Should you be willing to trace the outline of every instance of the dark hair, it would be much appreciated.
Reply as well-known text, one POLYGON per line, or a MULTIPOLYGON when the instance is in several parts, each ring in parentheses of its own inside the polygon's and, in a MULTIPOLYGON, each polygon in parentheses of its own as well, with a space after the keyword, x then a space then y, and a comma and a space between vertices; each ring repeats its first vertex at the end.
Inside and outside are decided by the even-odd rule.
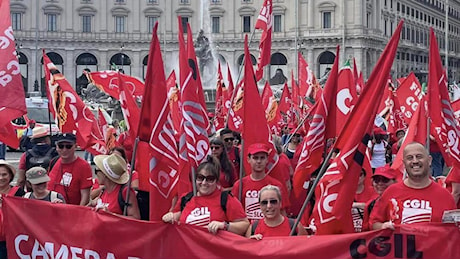
POLYGON ((228 181, 231 186, 233 186, 235 180, 234 179, 234 170, 232 162, 229 160, 226 149, 225 145, 222 140, 217 138, 214 138, 210 140, 210 144, 213 145, 218 145, 222 147, 222 152, 218 159, 220 163, 221 169, 224 172, 226 180, 228 181))
POLYGON ((233 134, 233 131, 228 128, 223 128, 220 132, 220 136, 224 135, 225 134, 233 134))
POLYGON ((125 161, 127 160, 126 153, 125 149, 123 147, 117 146, 112 148, 111 148, 108 153, 109 155, 113 153, 115 151, 119 152, 125 161))
POLYGON ((206 158, 206 160, 201 163, 198 167, 196 172, 198 173, 202 170, 204 170, 216 176, 217 180, 220 178, 220 164, 217 158, 214 157, 210 155, 209 154, 206 158))
POLYGON ((233 132, 233 135, 236 140, 237 138, 239 145, 241 142, 241 134, 238 132, 233 132))
POLYGON ((0 165, 0 167, 2 167, 6 169, 10 177, 9 184, 12 180, 13 182, 14 176, 14 174, 10 168, 11 167, 9 167, 6 165, 2 165, 4 164, 0 165))

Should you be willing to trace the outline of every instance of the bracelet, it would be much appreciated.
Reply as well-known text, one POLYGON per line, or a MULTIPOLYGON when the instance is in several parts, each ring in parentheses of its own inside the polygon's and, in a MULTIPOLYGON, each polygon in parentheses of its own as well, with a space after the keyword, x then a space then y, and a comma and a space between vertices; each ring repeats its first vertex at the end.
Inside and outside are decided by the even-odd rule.
POLYGON ((224 229, 222 230, 228 231, 229 229, 230 223, 228 221, 224 221, 224 229))

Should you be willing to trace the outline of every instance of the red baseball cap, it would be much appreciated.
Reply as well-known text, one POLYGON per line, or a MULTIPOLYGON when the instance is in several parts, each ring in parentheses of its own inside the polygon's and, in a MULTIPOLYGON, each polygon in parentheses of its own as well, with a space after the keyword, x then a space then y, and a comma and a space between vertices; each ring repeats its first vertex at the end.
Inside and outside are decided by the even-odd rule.
POLYGON ((376 169, 372 177, 377 176, 382 176, 386 178, 391 180, 392 179, 396 179, 397 174, 396 170, 391 168, 389 164, 386 165, 381 167, 376 168, 376 169))
POLYGON ((255 144, 251 144, 248 149, 248 154, 251 155, 261 152, 267 153, 267 155, 270 151, 270 149, 265 144, 261 143, 253 143, 255 144))
POLYGON ((215 116, 214 113, 210 112, 207 113, 208 118, 213 118, 215 116))
POLYGON ((29 119, 29 124, 30 124, 34 123, 35 125, 36 121, 37 120, 32 119, 30 121, 29 119))
POLYGON ((374 135, 380 134, 381 135, 385 135, 387 134, 386 131, 385 132, 382 128, 378 127, 376 127, 372 130, 374 131, 374 135))

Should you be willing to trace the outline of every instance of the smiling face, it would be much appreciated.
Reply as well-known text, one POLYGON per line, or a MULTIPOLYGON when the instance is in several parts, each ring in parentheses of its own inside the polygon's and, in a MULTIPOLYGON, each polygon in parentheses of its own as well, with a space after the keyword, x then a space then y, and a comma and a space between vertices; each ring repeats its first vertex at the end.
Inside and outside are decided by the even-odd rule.
POLYGON ((430 167, 432 159, 428 154, 424 146, 418 143, 411 143, 406 146, 404 150, 403 157, 403 161, 407 173, 409 178, 413 180, 417 180, 425 178, 429 178, 430 172, 430 167))
POLYGON ((394 179, 389 179, 383 176, 376 175, 372 177, 372 184, 374 189, 377 194, 381 195, 388 187, 394 183, 395 183, 394 179))
POLYGON ((209 195, 214 192, 217 186, 217 176, 208 171, 204 168, 197 173, 196 179, 196 183, 197 189, 199 196, 204 196, 209 195))
POLYGON ((281 198, 280 198, 275 190, 265 190, 261 192, 259 200, 261 210, 263 214, 266 219, 276 219, 281 213, 280 214, 281 208, 281 198))
POLYGON ((0 188, 4 188, 4 187, 8 186, 11 181, 11 175, 8 168, 5 166, 0 166, 0 188))
POLYGON ((39 194, 45 194, 47 191, 47 183, 49 182, 42 182, 44 183, 35 184, 31 184, 32 188, 34 192, 34 193, 39 194))
POLYGON ((75 153, 76 146, 74 143, 66 142, 58 142, 60 143, 56 144, 56 149, 58 153, 63 160, 68 160, 73 158, 75 153))

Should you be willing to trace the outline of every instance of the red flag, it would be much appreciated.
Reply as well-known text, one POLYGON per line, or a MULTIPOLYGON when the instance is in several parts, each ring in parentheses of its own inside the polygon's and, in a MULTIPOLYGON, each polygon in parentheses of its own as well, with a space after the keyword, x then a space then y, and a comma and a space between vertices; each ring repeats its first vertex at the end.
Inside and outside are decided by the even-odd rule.
POLYGON ((292 112, 288 122, 289 122, 293 123, 297 125, 299 121, 299 117, 301 116, 300 107, 303 102, 301 101, 302 97, 300 97, 299 91, 299 87, 295 80, 293 70, 291 70, 291 87, 292 93, 291 97, 292 103, 291 110, 292 112))
POLYGON ((283 115, 287 115, 289 119, 289 117, 290 109, 292 105, 292 102, 291 97, 287 83, 285 83, 283 89, 281 97, 279 103, 278 108, 279 112, 283 115))
POLYGON ((214 120, 213 122, 216 130, 218 130, 225 127, 225 118, 226 114, 224 113, 225 101, 225 97, 224 92, 227 92, 227 89, 223 81, 223 75, 222 77, 221 66, 219 62, 218 67, 218 73, 216 89, 215 111, 215 115, 214 120))
POLYGON ((382 53, 372 72, 364 90, 342 131, 335 145, 340 151, 329 167, 316 188, 317 198, 313 214, 316 216, 313 221, 317 227, 317 234, 322 234, 345 233, 354 231, 351 214, 351 208, 357 188, 358 181, 364 161, 366 151, 374 119, 379 105, 376 101, 381 100, 383 91, 387 84, 388 78, 394 59, 398 44, 403 22, 401 21, 391 39, 382 53))
POLYGON ((244 92, 242 86, 243 81, 240 81, 240 82, 236 87, 234 91, 235 95, 231 104, 229 111, 227 124, 228 124, 229 129, 233 130, 231 131, 241 132, 243 127, 243 117, 244 119, 243 111, 242 107, 243 109, 244 92))
POLYGON ((429 116, 432 122, 430 128, 431 132, 440 148, 447 165, 451 166, 455 163, 460 163, 460 133, 458 123, 455 119, 451 105, 447 88, 447 80, 444 69, 443 70, 437 42, 433 29, 430 27, 430 42, 429 65, 428 94, 428 106, 429 116))
POLYGON ((321 98, 315 106, 315 110, 307 134, 302 143, 302 150, 293 178, 293 187, 294 191, 297 195, 301 194, 305 182, 309 180, 312 173, 319 168, 321 164, 326 140, 331 137, 335 137, 335 113, 330 113, 337 109, 335 103, 337 88, 339 53, 339 47, 336 48, 336 57, 329 77, 327 81, 321 98), (333 131, 330 130, 331 127, 333 131))
MULTIPOLYGON (((395 96, 395 92, 391 92, 391 101, 388 125, 387 131, 392 134, 394 135, 398 129, 406 129, 408 125, 407 121, 405 121, 404 116, 402 110, 402 106, 400 106, 399 99, 395 96)), ((417 103, 419 102, 418 100, 417 103)), ((412 113, 411 116, 412 118, 412 113)))
POLYGON ((209 154, 209 146, 208 133, 209 123, 205 107, 203 91, 194 48, 193 43, 191 29, 188 23, 188 34, 187 38, 188 42, 188 63, 187 67, 181 67, 180 71, 187 71, 187 75, 184 84, 181 88, 182 110, 182 115, 181 130, 179 146, 179 168, 180 175, 179 190, 179 194, 192 190, 189 175, 192 169, 197 167, 202 161, 206 159, 206 155, 209 154))
POLYGON ((127 88, 121 73, 119 71, 119 95, 120 105, 126 125, 129 133, 129 137, 132 141, 134 143, 136 137, 139 124, 140 120, 140 109, 137 104, 134 98, 127 88))
POLYGON ((420 84, 418 80, 413 72, 412 72, 404 79, 396 90, 397 98, 399 102, 398 102, 401 106, 401 111, 406 124, 409 124, 413 115, 417 109, 419 103, 423 95, 422 89, 420 84))
POLYGON ((256 74, 256 81, 259 81, 263 76, 263 67, 270 63, 272 35, 273 8, 272 4, 272 0, 264 0, 264 3, 258 17, 257 21, 255 25, 255 29, 259 29, 263 30, 260 41, 259 46, 259 53, 257 69, 256 74))
POLYGON ((84 72, 90 82, 103 92, 107 94, 116 99, 118 99, 120 90, 119 83, 119 77, 121 77, 125 83, 126 88, 129 93, 134 96, 139 97, 143 95, 144 91, 144 83, 140 80, 134 77, 128 75, 122 74, 119 76, 117 71, 105 70, 107 71, 89 72, 84 72))
POLYGON ((106 120, 103 114, 102 109, 103 108, 98 108, 98 123, 100 131, 102 134, 104 140, 106 140, 107 136, 107 131, 109 127, 109 125, 106 120))
POLYGON ((13 148, 18 149, 19 147, 19 139, 18 139, 14 125, 10 122, 8 122, 8 123, 0 127, 0 142, 2 142, 7 145, 13 148))
POLYGON ((267 122, 270 128, 272 134, 280 135, 280 127, 279 123, 281 119, 281 115, 278 110, 278 103, 275 98, 272 90, 267 80, 262 95, 262 103, 265 110, 265 114, 267 122))
POLYGON ((403 151, 407 144, 414 142, 418 142, 424 145, 426 144, 427 136, 428 132, 427 131, 427 116, 426 109, 427 107, 426 96, 423 96, 415 112, 412 117, 405 135, 404 140, 392 164, 391 168, 399 170, 400 174, 398 177, 398 182, 402 179, 404 170, 404 166, 402 161, 403 159, 403 151))
POLYGON ((338 77, 338 81, 336 93, 336 109, 336 136, 338 136, 343 128, 346 121, 358 99, 356 89, 355 80, 354 80, 350 65, 347 63, 340 71, 338 77))
MULTIPOLYGON (((271 150, 268 157, 268 164, 266 168, 268 174, 276 165, 278 161, 278 155, 271 140, 271 136, 267 122, 265 118, 265 114, 260 95, 258 90, 250 57, 248 46, 248 37, 246 34, 245 39, 244 66, 244 77, 242 81, 243 97, 242 103, 243 117, 243 122, 251 122, 243 124, 242 135, 244 142, 244 153, 242 158, 248 158, 248 148, 251 144, 258 143, 263 143, 268 146, 271 150)), ((245 172, 249 174, 251 169, 247 160, 243 160, 244 164, 245 172)))
POLYGON ((149 174, 150 190, 150 221, 160 221, 162 216, 168 211, 171 206, 171 202, 172 196, 176 194, 173 191, 178 180, 177 168, 178 166, 178 159, 176 141, 174 137, 173 123, 170 114, 170 108, 167 93, 165 75, 159 41, 157 34, 158 22, 156 22, 153 31, 152 39, 149 51, 146 80, 146 86, 141 110, 138 134, 140 143, 148 143, 147 153, 143 153, 139 170, 143 172, 147 170, 149 174))
POLYGON ((355 58, 353 58, 353 76, 355 80, 356 91, 358 96, 360 95, 363 89, 364 84, 362 76, 362 73, 358 75, 358 70, 355 58))
POLYGON ((188 71, 184 69, 184 70, 181 68, 185 68, 188 66, 187 63, 187 48, 183 34, 182 16, 178 16, 178 29, 179 31, 178 36, 179 52, 178 56, 179 60, 179 87, 181 90, 183 86, 185 81, 188 74, 188 71))
POLYGON ((308 72, 309 68, 307 63, 300 52, 298 52, 298 66, 299 66, 298 70, 299 76, 298 74, 299 86, 299 96, 303 99, 305 96, 309 88, 309 84, 307 83, 308 77, 308 72))
MULTIPOLYGON (((232 78, 232 76, 229 64, 227 62, 227 78, 229 83, 228 86, 228 96, 227 100, 229 100, 231 105, 233 101, 232 97, 233 97, 234 88, 234 84, 232 78)), ((231 107, 227 107, 228 110, 231 107)))
POLYGON ((71 132, 75 132, 77 139, 77 144, 83 149, 91 149, 91 152, 95 154, 105 154, 106 152, 105 146, 101 146, 103 143, 96 141, 103 136, 99 136, 96 140, 94 136, 99 134, 99 131, 96 118, 89 108, 84 103, 75 91, 73 87, 68 83, 64 76, 57 70, 56 66, 52 63, 43 50, 43 56, 45 75, 47 85, 46 89, 48 97, 50 101, 50 108, 59 129, 62 133, 71 132))
MULTIPOLYGON (((10 8, 10 0, 6 0, 0 2, 0 30, 0 36, 1 40, 0 47, 0 85, 2 92, 0 100, 0 127, 6 127, 1 130, 10 132, 4 134, 16 135, 10 123, 13 119, 17 118, 27 113, 25 101, 25 95, 23 87, 19 64, 15 47, 15 41, 11 25, 10 8)), ((12 139, 0 137, 0 141, 12 143, 10 141, 16 142, 12 139)))
POLYGON ((180 127, 180 123, 182 118, 180 104, 180 90, 177 83, 176 78, 175 71, 173 70, 167 80, 166 79, 167 94, 169 102, 171 116, 176 136, 178 136, 179 131, 180 127))

